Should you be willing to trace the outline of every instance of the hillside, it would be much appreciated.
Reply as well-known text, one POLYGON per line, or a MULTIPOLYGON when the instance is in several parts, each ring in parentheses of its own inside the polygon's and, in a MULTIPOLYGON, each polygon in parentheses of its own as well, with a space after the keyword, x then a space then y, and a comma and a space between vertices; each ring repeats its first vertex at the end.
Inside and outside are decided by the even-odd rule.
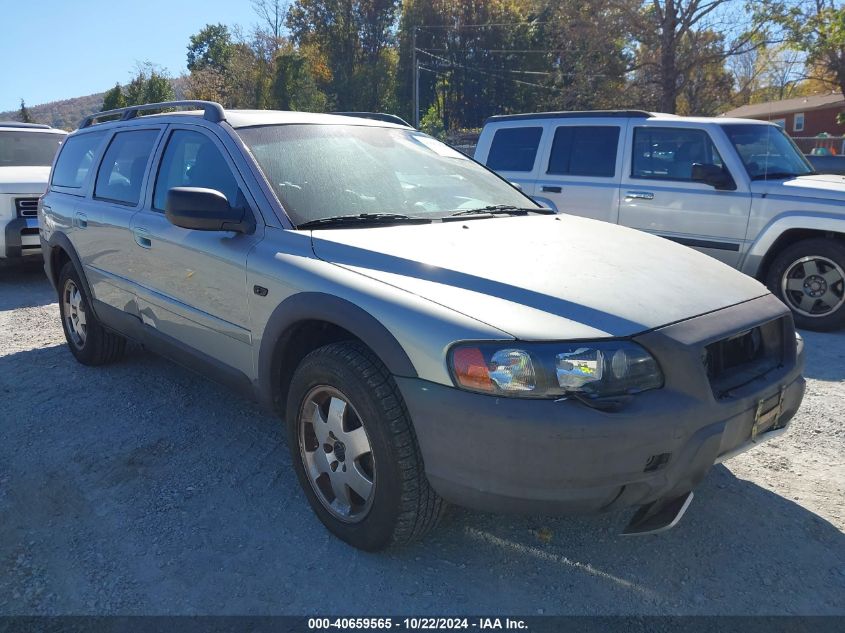
MULTIPOLYGON (((76 129, 81 120, 87 115, 100 111, 105 92, 92 94, 38 105, 27 104, 27 108, 35 122, 48 124, 52 126, 70 131, 76 129)), ((182 78, 172 80, 177 99, 183 98, 185 82, 182 78)), ((0 112, 0 120, 18 120, 18 110, 0 112)))

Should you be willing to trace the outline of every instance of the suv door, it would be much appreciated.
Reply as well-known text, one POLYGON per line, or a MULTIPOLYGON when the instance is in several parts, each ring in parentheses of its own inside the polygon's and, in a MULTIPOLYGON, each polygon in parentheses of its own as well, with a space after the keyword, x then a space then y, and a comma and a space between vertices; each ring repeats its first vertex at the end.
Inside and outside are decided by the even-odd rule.
POLYGON ((137 316, 133 278, 141 264, 134 255, 130 230, 131 219, 141 204, 150 161, 164 126, 153 126, 138 128, 134 126, 130 129, 118 129, 109 139, 96 173, 91 197, 79 201, 73 216, 74 233, 77 237, 74 243, 80 256, 95 299, 112 307, 137 316))
POLYGON ((609 121, 605 119, 580 119, 576 122, 562 121, 552 124, 550 132, 552 136, 548 151, 541 162, 533 196, 538 202, 544 203, 561 212, 617 223, 619 209, 619 191, 623 154, 619 147, 624 140, 624 132, 626 124, 624 120, 609 121))
POLYGON ((622 180, 619 224, 647 231, 695 248, 733 266, 737 265, 744 244, 752 197, 743 179, 732 177, 738 167, 730 162, 733 155, 725 145, 726 139, 721 136, 714 140, 706 128, 660 121, 651 123, 631 123, 628 135, 629 157, 622 180), (707 165, 731 176, 733 189, 721 190, 692 178, 692 171, 695 164, 707 165))
POLYGON ((248 205, 245 195, 246 188, 223 145, 214 135, 200 127, 173 127, 161 151, 156 175, 151 180, 146 203, 133 219, 132 226, 136 256, 144 260, 138 277, 141 320, 178 347, 180 343, 211 358, 249 374, 252 366, 249 296, 246 281, 246 256, 263 234, 262 224, 250 235, 229 231, 204 231, 181 228, 169 223, 164 213, 166 194, 171 187, 204 187, 222 192, 232 205, 248 205))

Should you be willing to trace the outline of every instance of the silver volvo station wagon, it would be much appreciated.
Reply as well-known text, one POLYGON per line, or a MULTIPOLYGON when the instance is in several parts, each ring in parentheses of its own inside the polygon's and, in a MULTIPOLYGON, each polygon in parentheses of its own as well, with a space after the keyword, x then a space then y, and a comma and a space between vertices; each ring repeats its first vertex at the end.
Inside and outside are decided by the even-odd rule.
POLYGON ((330 531, 356 547, 372 551, 420 537, 436 524, 447 502, 493 512, 595 512, 621 507, 636 507, 625 534, 655 532, 675 525, 689 504, 693 489, 714 464, 784 431, 803 399, 803 350, 788 309, 757 281, 689 248, 627 228, 578 217, 551 215, 494 173, 442 143, 389 117, 229 110, 210 102, 174 102, 129 108, 88 117, 63 145, 38 211, 46 272, 58 291, 61 318, 70 350, 80 363, 99 366, 120 358, 128 338, 257 399, 284 419, 297 476, 313 510, 330 531))

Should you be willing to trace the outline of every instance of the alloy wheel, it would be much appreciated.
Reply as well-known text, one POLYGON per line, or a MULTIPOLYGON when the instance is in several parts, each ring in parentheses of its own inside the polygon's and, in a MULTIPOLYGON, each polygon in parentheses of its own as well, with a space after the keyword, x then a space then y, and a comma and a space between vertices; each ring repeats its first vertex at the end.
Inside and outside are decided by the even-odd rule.
POLYGON ((822 317, 835 311, 845 303, 845 271, 835 262, 823 256, 808 256, 793 262, 786 270, 782 278, 781 287, 784 299, 792 310, 807 317, 822 317))
POLYGON ((75 282, 71 279, 67 279, 62 293, 63 305, 63 316, 69 337, 74 345, 80 350, 85 344, 87 333, 87 326, 85 310, 81 292, 75 282))

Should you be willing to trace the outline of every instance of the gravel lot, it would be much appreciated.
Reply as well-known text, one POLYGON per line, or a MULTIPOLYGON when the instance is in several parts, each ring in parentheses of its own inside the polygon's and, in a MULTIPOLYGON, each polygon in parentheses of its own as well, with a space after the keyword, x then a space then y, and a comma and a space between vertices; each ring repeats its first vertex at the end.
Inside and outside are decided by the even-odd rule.
POLYGON ((573 518, 497 517, 452 508, 441 528, 422 544, 381 554, 359 553, 331 537, 313 516, 295 480, 279 421, 207 380, 137 348, 117 365, 97 369, 78 365, 64 346, 54 293, 38 269, 0 271, 0 614, 524 614, 845 614, 845 334, 806 334, 808 391, 803 407, 786 436, 713 469, 679 527, 665 534, 635 538, 617 536, 630 512, 573 518))

